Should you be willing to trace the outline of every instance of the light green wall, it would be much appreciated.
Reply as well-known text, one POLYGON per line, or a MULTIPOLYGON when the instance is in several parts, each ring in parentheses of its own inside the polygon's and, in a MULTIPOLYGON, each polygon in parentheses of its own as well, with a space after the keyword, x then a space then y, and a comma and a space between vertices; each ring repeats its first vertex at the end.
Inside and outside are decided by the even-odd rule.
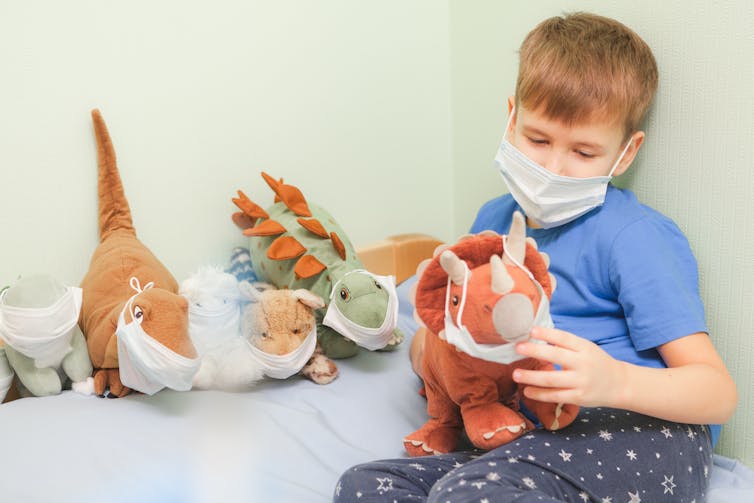
POLYGON ((0 283, 7 283, 19 275, 47 270, 76 285, 84 275, 96 243, 96 161, 89 110, 100 106, 113 137, 125 188, 140 238, 167 264, 179 281, 201 264, 226 263, 232 247, 246 242, 229 218, 235 208, 230 201, 238 187, 265 206, 273 200, 259 173, 262 169, 301 188, 306 196, 331 210, 356 245, 382 239, 386 234, 423 230, 447 239, 452 218, 448 5, 430 0, 358 2, 347 0, 221 0, 209 2, 149 1, 68 1, 0 2, 0 225, 3 231, 0 283))
POLYGON ((634 28, 653 47, 661 75, 659 94, 646 126, 647 138, 637 161, 620 183, 634 190, 643 201, 673 218, 688 236, 699 263, 702 293, 712 338, 738 384, 740 399, 737 412, 724 431, 718 451, 754 466, 754 308, 754 209, 751 171, 754 160, 754 4, 747 0, 709 1, 600 0, 516 2, 451 0, 450 9, 455 235, 466 231, 481 203, 505 191, 502 180, 492 167, 492 159, 500 140, 507 113, 505 98, 514 92, 518 48, 525 34, 544 18, 570 11, 585 10, 613 17, 634 28))

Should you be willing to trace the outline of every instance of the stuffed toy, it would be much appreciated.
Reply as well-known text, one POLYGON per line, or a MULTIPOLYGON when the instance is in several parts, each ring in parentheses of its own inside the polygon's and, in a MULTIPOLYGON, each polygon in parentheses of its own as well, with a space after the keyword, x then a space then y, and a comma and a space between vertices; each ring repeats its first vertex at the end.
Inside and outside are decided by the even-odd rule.
POLYGON ((188 333, 188 301, 178 294, 178 284, 169 271, 137 237, 117 167, 114 149, 105 124, 98 110, 92 110, 98 156, 99 244, 93 254, 88 271, 82 281, 83 296, 80 323, 94 368, 94 388, 97 395, 124 396, 133 389, 150 395, 165 387, 181 391, 190 389, 193 376, 199 370, 200 361, 188 333))
POLYGON ((238 281, 246 281, 251 283, 259 281, 259 279, 254 271, 249 250, 244 247, 235 247, 232 252, 229 267, 224 271, 235 276, 238 281))
POLYGON ((321 298, 306 290, 276 289, 272 284, 240 282, 238 287, 248 302, 241 310, 240 336, 223 336, 223 340, 202 355, 202 366, 194 380, 194 387, 202 389, 220 389, 234 391, 246 389, 265 376, 284 380, 297 372, 319 384, 327 384, 337 377, 337 369, 330 359, 325 357, 317 346, 315 309, 322 308, 324 304, 321 298))
POLYGON ((483 449, 492 449, 511 441, 533 428, 533 424, 519 411, 519 398, 547 429, 554 430, 565 427, 575 419, 579 409, 576 405, 546 403, 527 398, 511 377, 514 368, 553 370, 552 364, 521 356, 515 350, 515 344, 528 339, 532 326, 552 326, 549 310, 549 300, 554 287, 545 259, 537 250, 533 240, 526 240, 524 219, 516 212, 507 238, 491 233, 462 238, 456 245, 438 247, 433 258, 420 264, 417 270, 419 279, 412 293, 416 315, 426 328, 421 374, 424 381, 429 419, 422 428, 404 438, 404 447, 411 456, 446 453, 454 450, 463 428, 473 446, 483 449))
POLYGON ((225 272, 219 267, 205 266, 200 268, 180 283, 179 293, 186 298, 189 304, 189 335, 199 355, 203 357, 230 339, 236 339, 240 337, 240 325, 241 309, 246 297, 242 295, 238 281, 234 275, 225 272))
POLYGON ((402 341, 403 335, 397 327, 398 301, 393 277, 379 276, 366 271, 349 240, 330 214, 319 206, 306 201, 299 189, 262 173, 264 179, 276 195, 274 204, 265 210, 253 202, 241 191, 233 201, 241 211, 233 215, 234 221, 250 239, 250 251, 255 270, 259 278, 280 288, 307 289, 326 300, 325 308, 317 310, 318 338, 325 355, 334 358, 343 358, 355 355, 359 346, 372 350, 393 348, 402 341))
POLYGON ((19 380, 18 391, 21 396, 45 396, 58 394, 72 382, 76 390, 87 390, 87 380, 91 378, 92 368, 84 338, 77 324, 81 305, 82 293, 79 287, 67 287, 50 275, 35 275, 21 278, 12 286, 0 293, 0 337, 5 342, 4 353, 5 361, 0 363, 0 393, 5 394, 10 384, 9 370, 14 371, 19 380))
POLYGON ((8 361, 3 341, 0 339, 0 403, 3 403, 12 385, 13 381, 14 373, 8 361))

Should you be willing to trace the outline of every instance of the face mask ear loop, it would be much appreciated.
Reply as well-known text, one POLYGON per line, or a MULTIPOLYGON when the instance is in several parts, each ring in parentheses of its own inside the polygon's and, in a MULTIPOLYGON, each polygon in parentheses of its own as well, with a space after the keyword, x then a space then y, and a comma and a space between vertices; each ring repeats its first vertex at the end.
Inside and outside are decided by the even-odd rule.
POLYGON ((508 118, 504 132, 503 139, 505 141, 507 141, 508 133, 513 118, 516 113, 516 110, 515 105, 511 110, 511 112, 508 118))
POLYGON ((617 160, 615 162, 613 166, 608 174, 608 177, 612 177, 614 172, 625 155, 628 149, 632 144, 633 143, 633 139, 631 137, 627 143, 624 148, 617 160))

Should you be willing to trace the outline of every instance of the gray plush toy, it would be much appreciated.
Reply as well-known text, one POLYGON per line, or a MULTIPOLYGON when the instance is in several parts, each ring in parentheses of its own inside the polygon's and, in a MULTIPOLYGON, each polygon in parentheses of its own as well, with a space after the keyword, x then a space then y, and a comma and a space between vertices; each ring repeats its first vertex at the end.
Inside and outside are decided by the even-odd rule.
POLYGON ((7 361, 19 380, 19 392, 21 396, 44 396, 58 394, 71 382, 85 393, 93 370, 85 340, 78 324, 82 298, 81 288, 68 287, 49 275, 36 275, 22 278, 0 294, 0 337, 5 343, 4 348, 7 361))

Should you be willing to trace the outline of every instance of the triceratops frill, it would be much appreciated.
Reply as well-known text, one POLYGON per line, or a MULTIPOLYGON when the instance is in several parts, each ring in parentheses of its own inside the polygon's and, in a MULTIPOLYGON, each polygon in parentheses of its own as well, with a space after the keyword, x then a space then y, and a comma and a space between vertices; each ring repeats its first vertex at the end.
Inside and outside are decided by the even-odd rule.
POLYGON ((331 215, 320 206, 306 200, 299 189, 262 173, 263 178, 275 193, 274 204, 265 210, 240 191, 233 201, 241 211, 234 213, 233 220, 250 239, 249 247, 255 271, 260 278, 280 288, 308 289, 326 300, 326 306, 317 312, 318 340, 325 354, 334 358, 352 357, 361 346, 371 350, 392 348, 403 340, 403 334, 396 328, 398 303, 393 278, 375 275, 365 270, 346 234, 331 215))

